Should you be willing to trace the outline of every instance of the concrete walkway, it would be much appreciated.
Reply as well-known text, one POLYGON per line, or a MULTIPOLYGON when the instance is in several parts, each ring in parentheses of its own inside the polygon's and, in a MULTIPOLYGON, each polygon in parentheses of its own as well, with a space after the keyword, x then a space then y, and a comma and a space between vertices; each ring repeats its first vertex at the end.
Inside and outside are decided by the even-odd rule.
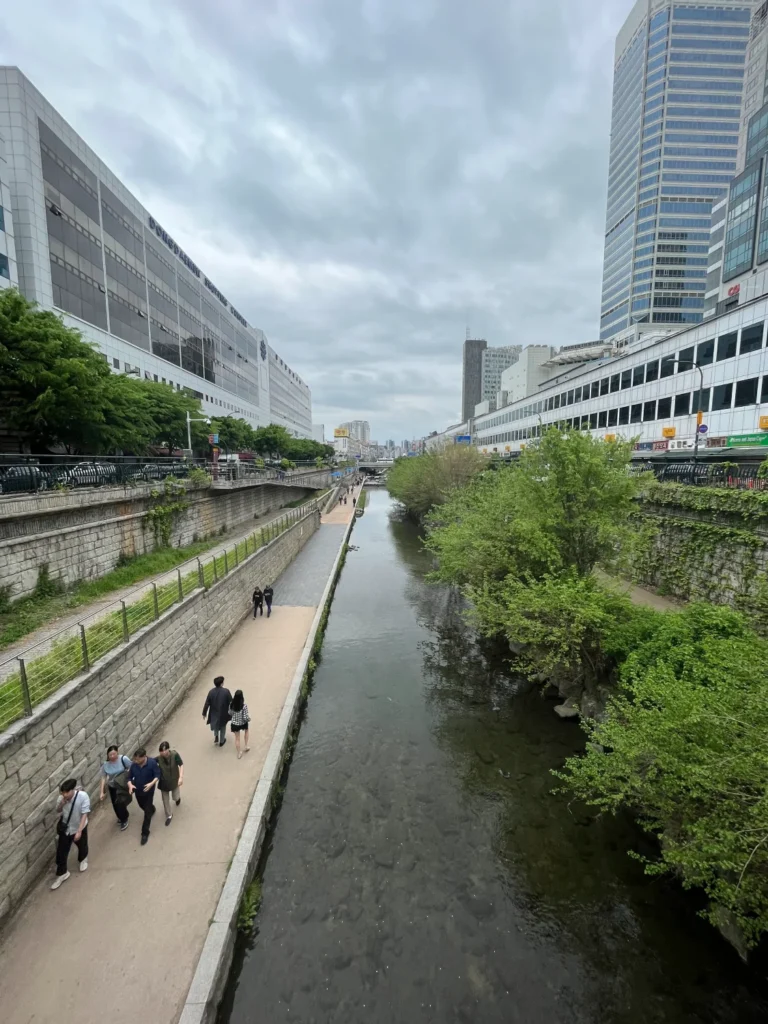
POLYGON ((163 578, 167 581, 170 572, 175 573, 178 569, 184 574, 196 566, 198 559, 207 560, 220 555, 227 549, 286 513, 286 508, 269 513, 257 520, 249 520, 225 534, 211 547, 201 554, 181 563, 172 570, 167 570, 114 591, 91 603, 82 605, 63 615, 59 616, 15 642, 0 650, 0 680, 18 670, 16 658, 28 656, 24 653, 35 645, 35 652, 30 652, 29 657, 35 658, 43 656, 48 651, 60 632, 78 624, 93 616, 99 617, 103 614, 111 613, 122 599, 128 604, 139 601, 151 588, 153 583, 163 578))
MULTIPOLYGON (((56 893, 49 890, 52 874, 41 881, 11 922, 0 940, 0 1020, 5 1024, 98 1024, 102 1021, 172 1024, 179 1016, 278 719, 344 531, 355 510, 351 502, 334 510, 274 586, 275 601, 271 618, 247 619, 196 680, 184 702, 146 746, 155 755, 160 741, 166 738, 185 760, 181 805, 166 828, 159 793, 149 843, 140 846, 140 812, 132 802, 128 831, 120 833, 109 803, 91 819, 89 870, 79 874, 74 853, 69 857, 71 876, 56 893), (237 760, 231 735, 223 748, 214 747, 211 732, 200 717, 206 694, 215 675, 223 675, 230 690, 243 689, 251 715, 250 752, 237 760)), ((90 793, 93 804, 98 804, 98 793, 90 793)), ((55 836, 51 833, 52 868, 55 836)))
POLYGON ((608 575, 600 570, 596 570, 595 574, 602 583, 619 593, 628 597, 633 604, 652 608, 658 611, 678 611, 683 607, 683 603, 672 598, 664 597, 645 587, 633 584, 626 580, 608 575))

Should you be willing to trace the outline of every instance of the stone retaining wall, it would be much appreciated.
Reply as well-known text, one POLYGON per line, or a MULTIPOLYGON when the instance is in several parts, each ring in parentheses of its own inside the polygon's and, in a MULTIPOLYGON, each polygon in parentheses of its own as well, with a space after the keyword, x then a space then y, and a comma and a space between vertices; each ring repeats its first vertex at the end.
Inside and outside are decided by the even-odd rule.
POLYGON ((250 557, 207 591, 200 588, 133 637, 129 643, 108 655, 87 673, 70 682, 26 718, 13 724, 0 738, 0 923, 11 911, 52 859, 56 792, 63 778, 74 775, 93 797, 97 791, 99 771, 107 745, 114 742, 130 752, 157 729, 181 700, 192 682, 249 612, 254 576, 264 583, 273 583, 319 527, 320 515, 315 511, 250 557))
MULTIPOLYGON (((45 504, 36 512, 29 503, 35 499, 25 499, 26 509, 15 515, 4 506, 0 515, 0 585, 10 587, 10 599, 15 600, 34 591, 42 565, 47 565, 50 576, 69 586, 79 580, 98 578, 113 569, 121 559, 153 551, 156 544, 154 532, 145 517, 152 504, 151 487, 143 485, 137 489, 110 488, 111 496, 92 491, 90 503, 75 493, 80 501, 49 509, 45 504)), ((218 491, 212 488, 192 488, 186 494, 187 509, 178 515, 172 529, 171 544, 181 546, 238 526, 311 494, 309 489, 283 485, 255 484, 235 491, 218 491)))

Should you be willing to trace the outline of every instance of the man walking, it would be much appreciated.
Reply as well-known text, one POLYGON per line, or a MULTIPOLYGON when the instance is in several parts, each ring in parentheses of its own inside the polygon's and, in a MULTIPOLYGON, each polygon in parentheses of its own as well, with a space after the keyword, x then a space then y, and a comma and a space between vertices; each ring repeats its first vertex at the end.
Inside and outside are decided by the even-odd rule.
POLYGON ((159 747, 158 763, 160 771, 159 787, 166 817, 164 825, 168 826, 171 822, 173 817, 171 803, 171 797, 177 806, 181 803, 180 788, 183 783, 183 760, 177 751, 171 749, 168 741, 162 741, 159 747))
POLYGON ((144 814, 141 835, 141 845, 145 845, 149 839, 151 819, 155 811, 154 802, 155 791, 160 779, 160 770, 157 760, 148 757, 145 748, 141 747, 135 751, 131 768, 129 772, 128 788, 131 793, 135 794, 137 802, 144 814))
POLYGON ((214 679, 214 686, 207 695, 202 714, 207 720, 214 735, 214 745, 224 746, 226 740, 226 728, 229 717, 229 708, 232 698, 230 691, 224 685, 224 676, 219 676, 214 679))
POLYGON ((253 618, 256 618, 259 611, 263 617, 263 593, 257 585, 252 595, 253 609, 253 618))
POLYGON ((87 830, 88 818, 91 809, 88 794, 76 785, 76 779, 69 779, 60 784, 60 796, 56 806, 60 816, 57 824, 56 877, 51 886, 52 891, 58 889, 70 876, 67 866, 68 856, 73 843, 78 847, 78 855, 79 869, 82 873, 88 869, 88 834, 87 830))
POLYGON ((271 615, 271 611, 273 596, 273 588, 269 584, 264 590, 263 594, 264 598, 267 608, 267 617, 269 618, 271 615))

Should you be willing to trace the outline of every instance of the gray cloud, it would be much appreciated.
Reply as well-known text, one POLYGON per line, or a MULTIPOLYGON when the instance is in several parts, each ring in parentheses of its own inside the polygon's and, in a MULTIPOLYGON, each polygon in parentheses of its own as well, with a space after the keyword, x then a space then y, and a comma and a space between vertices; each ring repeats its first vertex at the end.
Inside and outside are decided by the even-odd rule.
POLYGON ((466 325, 493 344, 582 341, 597 335, 614 36, 629 7, 619 0, 488 0, 478 7, 461 0, 180 0, 159 5, 143 0, 73 0, 64 19, 51 0, 31 0, 6 12, 0 58, 21 68, 247 316, 312 387, 315 417, 329 428, 345 418, 367 417, 378 440, 417 435, 455 420, 459 407, 461 346, 466 325))

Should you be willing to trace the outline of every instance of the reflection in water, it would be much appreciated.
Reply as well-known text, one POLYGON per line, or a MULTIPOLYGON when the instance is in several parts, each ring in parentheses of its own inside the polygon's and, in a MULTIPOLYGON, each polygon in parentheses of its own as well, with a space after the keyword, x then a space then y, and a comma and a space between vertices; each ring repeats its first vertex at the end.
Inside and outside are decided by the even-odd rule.
POLYGON ((429 564, 413 525, 392 519, 388 495, 372 492, 337 589, 323 654, 265 870, 264 899, 254 940, 239 950, 220 1019, 234 1023, 293 1021, 342 1024, 410 1022, 550 1022, 751 1024, 768 1019, 766 993, 674 887, 646 879, 624 851, 641 841, 630 823, 592 818, 553 793, 550 771, 582 743, 579 728, 559 721, 541 697, 508 677, 492 648, 477 643, 461 619, 461 601, 453 591, 423 583, 429 564))

